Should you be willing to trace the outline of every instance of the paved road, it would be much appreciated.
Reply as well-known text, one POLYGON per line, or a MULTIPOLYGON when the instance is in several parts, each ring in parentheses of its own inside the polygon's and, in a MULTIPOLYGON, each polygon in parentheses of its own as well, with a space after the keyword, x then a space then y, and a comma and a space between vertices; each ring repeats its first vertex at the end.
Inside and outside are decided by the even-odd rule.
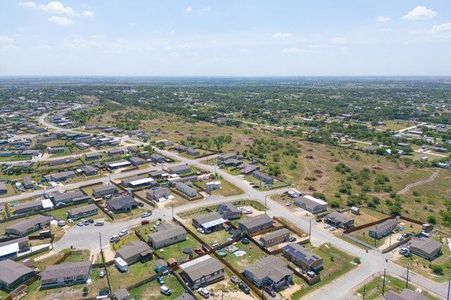
MULTIPOLYGON (((312 223, 312 244, 317 245, 329 243, 335 247, 350 254, 361 258, 361 265, 332 282, 308 295, 306 299, 331 299, 331 291, 333 291, 333 299, 354 299, 353 289, 373 274, 383 272, 384 268, 390 273, 404 278, 407 270, 390 261, 390 254, 385 255, 375 250, 366 251, 337 237, 331 233, 321 228, 320 224, 312 223)), ((190 165, 219 175, 244 191, 243 195, 231 197, 211 197, 207 200, 194 202, 187 205, 174 208, 175 213, 200 206, 242 199, 253 199, 268 204, 268 215, 284 217, 306 232, 310 231, 310 218, 295 215, 284 206, 270 199, 271 195, 285 191, 286 189, 268 192, 263 192, 256 190, 241 176, 234 176, 214 166, 207 165, 198 160, 186 158, 172 152, 155 148, 155 151, 166 156, 190 165)), ((140 223, 142 219, 138 218, 129 221, 107 224, 101 227, 91 226, 87 228, 72 227, 63 238, 54 245, 56 250, 72 246, 94 249, 99 249, 98 233, 102 233, 102 245, 107 245, 109 237, 122 229, 134 226, 140 223)), ((412 283, 445 298, 447 294, 447 283, 440 284, 432 281, 420 275, 411 272, 409 277, 412 283)), ((172 209, 163 208, 155 209, 151 219, 161 218, 170 219, 172 215, 172 209)), ((106 179, 104 178, 76 184, 67 185, 67 189, 106 179)), ((133 172, 114 174, 113 179, 132 176, 133 172)), ((151 169, 145 170, 136 170, 134 174, 150 171, 151 169)), ((3 199, 3 201, 11 201, 12 197, 3 199)), ((65 130, 58 127, 57 130, 65 130)))

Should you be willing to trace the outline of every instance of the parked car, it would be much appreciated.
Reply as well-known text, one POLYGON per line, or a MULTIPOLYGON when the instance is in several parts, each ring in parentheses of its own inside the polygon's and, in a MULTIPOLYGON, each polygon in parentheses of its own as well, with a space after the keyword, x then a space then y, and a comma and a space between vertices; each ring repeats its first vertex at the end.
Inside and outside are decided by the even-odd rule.
POLYGON ((201 296, 207 299, 208 297, 209 299, 210 294, 208 290, 205 288, 199 288, 198 291, 201 296))
POLYGON ((110 243, 115 243, 119 241, 120 240, 120 236, 118 235, 113 235, 110 239, 110 243))
POLYGON ((172 290, 165 285, 162 285, 160 288, 160 293, 164 294, 162 295, 170 296, 172 294, 172 290))
POLYGON ((110 297, 110 289, 108 288, 103 288, 101 289, 100 289, 97 297, 95 298, 98 299, 106 299, 110 297))
POLYGON ((165 284, 164 280, 160 275, 159 277, 158 275, 157 280, 160 285, 164 285, 165 284))
POLYGON ((104 221, 103 220, 99 220, 97 221, 96 221, 94 225, 97 226, 104 226, 104 221))
POLYGON ((152 212, 148 211, 150 212, 146 212, 140 217, 144 218, 148 217, 152 215, 152 212))
POLYGON ((240 282, 239 284, 239 288, 246 294, 249 294, 250 293, 250 289, 244 282, 240 282))
POLYGON ((83 223, 86 227, 87 226, 91 224, 90 223, 88 220, 84 220, 83 223))
POLYGON ((239 278, 236 276, 232 276, 231 278, 231 282, 235 284, 238 284, 239 282, 239 278))
POLYGON ((106 275, 105 270, 101 269, 103 270, 100 270, 99 275, 100 278, 102 278, 106 275))
POLYGON ((241 241, 243 244, 249 244, 250 242, 251 241, 247 238, 242 238, 241 241))
POLYGON ((150 223, 149 220, 142 220, 141 223, 141 225, 146 225, 150 223))
POLYGON ((264 288, 264 291, 270 295, 271 297, 275 297, 277 295, 276 292, 270 287, 268 286, 264 288))
POLYGON ((94 220, 93 219, 89 219, 87 220, 89 224, 94 224, 94 220))
POLYGON ((78 221, 77 226, 82 227, 84 226, 84 223, 83 222, 79 222, 78 221))
POLYGON ((141 207, 145 206, 144 205, 144 203, 140 202, 138 202, 138 206, 141 207))
POLYGON ((65 226, 66 222, 64 220, 60 220, 59 222, 58 220, 58 226, 62 227, 65 226))
POLYGON ((329 231, 333 232, 334 231, 338 228, 331 226, 329 229, 329 231))
POLYGON ((323 228, 325 229, 329 229, 331 226, 329 224, 325 224, 323 228))
POLYGON ((198 232, 203 234, 204 233, 205 233, 203 229, 199 227, 197 229, 198 232))
POLYGON ((128 230, 126 229, 124 229, 119 232, 119 236, 122 237, 128 234, 128 230))
POLYGON ((290 242, 295 242, 296 240, 296 238, 291 236, 288 238, 289 243, 290 242))

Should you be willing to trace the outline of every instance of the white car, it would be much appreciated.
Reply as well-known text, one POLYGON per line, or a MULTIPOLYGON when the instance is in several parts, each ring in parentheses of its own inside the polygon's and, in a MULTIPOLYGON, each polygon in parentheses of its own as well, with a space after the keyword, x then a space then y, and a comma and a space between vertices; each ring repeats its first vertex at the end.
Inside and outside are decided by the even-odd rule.
POLYGON ((323 228, 325 229, 329 229, 331 226, 329 224, 325 224, 323 228))
POLYGON ((119 232, 119 236, 122 237, 128 234, 128 230, 126 229, 124 229, 119 232))
POLYGON ((210 294, 208 290, 205 288, 199 288, 198 290, 199 294, 205 298, 209 298, 210 294))
POLYGON ((163 286, 160 286, 160 292, 165 295, 168 296, 172 294, 172 290, 165 285, 161 285, 163 286))
POLYGON ((332 232, 336 230, 336 227, 333 227, 333 226, 329 228, 329 232, 330 231, 332 232))

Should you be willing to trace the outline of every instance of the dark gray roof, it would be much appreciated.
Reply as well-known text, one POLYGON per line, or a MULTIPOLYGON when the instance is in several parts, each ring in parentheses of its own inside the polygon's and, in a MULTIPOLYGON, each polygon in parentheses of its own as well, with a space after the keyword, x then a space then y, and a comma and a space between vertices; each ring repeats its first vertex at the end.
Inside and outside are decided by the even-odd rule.
POLYGON ((259 280, 261 280, 267 277, 271 279, 271 280, 275 282, 279 282, 282 278, 293 273, 294 272, 287 268, 288 263, 282 258, 277 256, 270 255, 263 258, 257 262, 247 267, 245 271, 250 273, 259 280))
POLYGON ((107 202, 109 206, 116 210, 119 210, 126 206, 135 205, 136 203, 133 196, 134 195, 128 194, 124 195, 120 195, 112 198, 107 202))
POLYGON ((34 270, 28 267, 21 263, 19 263, 8 259, 6 260, 0 261, 0 282, 3 282, 9 285, 13 283, 18 279, 23 276, 30 273, 34 273, 34 270))
POLYGON ((58 202, 63 202, 68 201, 70 200, 75 201, 78 199, 87 197, 82 191, 77 189, 78 190, 69 191, 62 193, 55 193, 51 195, 53 197, 53 201, 57 203, 58 202))
POLYGON ((385 297, 386 300, 425 300, 429 299, 425 296, 412 290, 406 289, 405 289, 399 294, 394 291, 390 291, 392 290, 386 292, 385 297))
POLYGON ((410 241, 409 245, 412 247, 418 248, 426 253, 431 254, 441 248, 441 243, 433 239, 422 237, 413 237, 410 241))
POLYGON ((195 218, 191 219, 199 224, 203 224, 207 223, 211 221, 217 220, 222 218, 222 217, 219 213, 215 212, 212 212, 205 214, 194 217, 195 218))
POLYGON ((62 278, 74 276, 85 276, 89 274, 91 267, 91 261, 82 261, 84 262, 64 263, 50 266, 45 269, 41 274, 41 281, 50 281, 62 278))
POLYGON ((353 220, 344 214, 336 211, 332 211, 332 212, 328 214, 325 218, 327 218, 335 222, 343 223, 347 223, 348 221, 353 220))
POLYGON ((304 247, 298 244, 294 243, 284 246, 283 248, 283 252, 287 253, 291 256, 304 262, 308 265, 310 265, 316 261, 322 259, 322 258, 304 247))
POLYGON ((261 236, 261 239, 265 241, 271 240, 280 236, 287 235, 285 234, 290 234, 290 232, 288 229, 284 228, 281 229, 269 232, 261 236))
POLYGON ((71 215, 76 215, 80 213, 87 212, 97 209, 99 208, 94 204, 90 204, 85 206, 74 208, 75 209, 71 209, 67 212, 71 215))
POLYGON ((21 202, 14 205, 14 210, 20 210, 30 208, 38 207, 42 207, 42 201, 39 199, 32 201, 21 202))
POLYGON ((371 228, 371 231, 374 231, 380 233, 384 233, 391 230, 395 226, 397 226, 397 222, 396 219, 389 219, 379 224, 377 224, 371 228))
POLYGON ((239 222, 239 224, 241 224, 247 228, 252 228, 257 227, 262 225, 273 221, 272 218, 265 214, 262 214, 257 216, 248 218, 249 219, 245 219, 239 222))
POLYGON ((38 215, 28 219, 26 219, 11 225, 6 228, 7 229, 15 230, 22 233, 27 231, 39 224, 50 222, 52 218, 47 216, 39 215, 38 215))
POLYGON ((182 226, 171 224, 173 223, 165 223, 165 222, 161 224, 157 228, 158 231, 150 234, 149 237, 150 238, 157 243, 171 238, 171 237, 186 233, 186 231, 182 226))
POLYGON ((142 241, 132 241, 122 246, 117 252, 117 254, 121 257, 126 260, 136 255, 141 254, 148 255, 146 254, 152 253, 150 246, 146 243, 142 241))
POLYGON ((127 290, 128 289, 123 288, 118 290, 114 293, 114 299, 119 300, 126 300, 130 299, 130 296, 127 290))
POLYGON ((183 264, 179 266, 189 277, 193 281, 197 280, 204 276, 209 275, 218 271, 224 269, 224 267, 218 260, 214 258, 209 255, 205 255, 200 257, 183 264))

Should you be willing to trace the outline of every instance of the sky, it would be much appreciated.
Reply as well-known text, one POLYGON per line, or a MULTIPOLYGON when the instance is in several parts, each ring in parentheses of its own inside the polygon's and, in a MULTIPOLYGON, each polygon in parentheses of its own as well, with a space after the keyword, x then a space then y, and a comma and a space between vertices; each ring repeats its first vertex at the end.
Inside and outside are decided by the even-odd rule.
POLYGON ((198 0, 194 1, 182 0, 66 0, 56 1, 34 0, 0 0, 0 76, 244 76, 451 76, 451 0, 309 0, 198 0))

